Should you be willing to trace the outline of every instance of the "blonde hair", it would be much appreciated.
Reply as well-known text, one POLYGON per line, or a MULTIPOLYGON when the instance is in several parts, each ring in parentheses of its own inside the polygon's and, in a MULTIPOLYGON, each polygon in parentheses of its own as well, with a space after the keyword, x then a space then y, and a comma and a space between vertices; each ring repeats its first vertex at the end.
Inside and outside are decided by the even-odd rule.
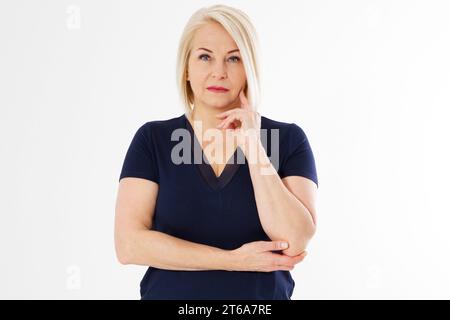
POLYGON ((184 29, 180 40, 177 57, 176 75, 177 87, 179 92, 181 103, 185 106, 187 116, 192 112, 194 100, 194 94, 187 80, 187 65, 192 47, 192 41, 197 30, 204 25, 211 22, 217 22, 228 32, 235 42, 240 51, 247 79, 247 83, 244 92, 248 99, 251 106, 257 110, 260 103, 261 89, 260 79, 261 75, 258 52, 259 52, 259 43, 256 31, 249 18, 245 13, 235 8, 223 5, 213 5, 213 6, 201 8, 192 15, 184 29))

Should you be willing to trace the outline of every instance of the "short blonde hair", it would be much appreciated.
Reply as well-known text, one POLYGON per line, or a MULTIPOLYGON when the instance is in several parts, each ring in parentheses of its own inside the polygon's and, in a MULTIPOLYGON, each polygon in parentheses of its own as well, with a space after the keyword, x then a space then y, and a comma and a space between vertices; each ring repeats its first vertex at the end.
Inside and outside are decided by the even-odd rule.
POLYGON ((213 6, 201 8, 192 15, 184 29, 180 40, 177 57, 176 76, 177 85, 181 101, 185 108, 187 116, 192 112, 194 100, 194 94, 187 80, 187 66, 192 47, 192 41, 197 30, 204 25, 211 22, 217 22, 227 31, 236 43, 240 51, 247 78, 247 84, 244 90, 250 104, 256 111, 260 103, 261 89, 260 79, 261 75, 258 52, 259 52, 259 43, 256 31, 249 18, 245 13, 235 8, 223 5, 213 5, 213 6))

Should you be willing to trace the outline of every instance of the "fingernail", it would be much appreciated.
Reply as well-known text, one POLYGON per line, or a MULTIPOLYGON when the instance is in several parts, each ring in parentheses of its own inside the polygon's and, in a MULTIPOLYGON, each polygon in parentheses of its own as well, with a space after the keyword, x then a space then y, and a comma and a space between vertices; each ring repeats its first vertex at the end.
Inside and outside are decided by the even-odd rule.
POLYGON ((281 243, 281 248, 287 248, 288 247, 288 243, 284 242, 281 243))

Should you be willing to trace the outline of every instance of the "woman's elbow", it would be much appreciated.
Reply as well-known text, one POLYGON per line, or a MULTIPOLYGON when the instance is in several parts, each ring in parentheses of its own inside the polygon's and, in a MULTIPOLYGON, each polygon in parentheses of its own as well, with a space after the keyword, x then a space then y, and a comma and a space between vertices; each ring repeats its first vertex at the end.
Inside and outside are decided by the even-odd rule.
POLYGON ((315 233, 315 227, 314 227, 304 232, 300 234, 302 235, 297 235, 296 237, 292 237, 288 240, 289 246, 287 249, 283 250, 283 254, 285 254, 289 256, 296 256, 300 254, 305 251, 309 242, 314 235, 315 233))
POLYGON ((116 257, 119 263, 123 265, 127 265, 131 264, 131 260, 127 254, 126 256, 126 254, 116 250, 116 257))
POLYGON ((118 262, 123 265, 127 265, 131 264, 131 260, 128 253, 123 249, 122 248, 118 248, 116 244, 116 257, 118 262))
POLYGON ((126 237, 122 236, 120 233, 116 232, 115 239, 115 249, 116 257, 119 263, 123 265, 127 265, 132 264, 131 253, 129 242, 126 237))

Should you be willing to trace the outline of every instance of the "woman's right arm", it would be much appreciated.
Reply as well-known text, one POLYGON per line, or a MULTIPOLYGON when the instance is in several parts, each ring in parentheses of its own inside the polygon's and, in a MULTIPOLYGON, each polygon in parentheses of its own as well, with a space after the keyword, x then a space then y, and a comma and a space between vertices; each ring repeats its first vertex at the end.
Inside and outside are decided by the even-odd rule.
POLYGON ((258 271, 292 270, 295 264, 303 260, 304 255, 293 257, 272 253, 271 250, 281 250, 280 241, 267 242, 263 241, 249 243, 236 250, 226 250, 210 246, 187 241, 155 230, 151 230, 155 206, 159 187, 157 183, 146 179, 127 177, 120 179, 115 211, 115 228, 114 233, 116 254, 120 263, 150 266, 161 269, 194 271, 201 270, 258 271))
POLYGON ((163 269, 178 270, 200 270, 227 269, 229 264, 228 251, 206 245, 189 242, 155 230, 151 230, 155 206, 159 187, 157 183, 144 179, 127 177, 120 180, 115 211, 115 230, 114 234, 116 254, 120 263, 150 266, 163 269))

